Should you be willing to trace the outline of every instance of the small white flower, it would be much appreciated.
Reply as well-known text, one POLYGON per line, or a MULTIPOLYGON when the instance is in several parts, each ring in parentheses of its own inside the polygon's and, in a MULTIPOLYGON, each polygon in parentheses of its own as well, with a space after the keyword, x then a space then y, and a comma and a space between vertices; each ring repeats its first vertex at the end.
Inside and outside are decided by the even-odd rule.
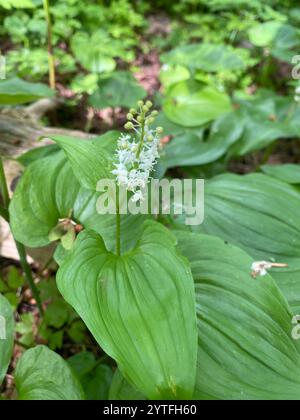
POLYGON ((272 263, 264 261, 260 261, 262 262, 255 262, 253 263, 251 268, 253 277, 264 276, 268 274, 267 270, 268 270, 272 268, 272 263))
POLYGON ((132 200, 132 201, 136 203, 136 202, 140 201, 144 201, 146 199, 143 196, 142 192, 143 191, 139 190, 133 195, 132 200))
POLYGON ((251 267, 252 273, 252 277, 255 278, 259 276, 266 276, 271 268, 285 268, 289 266, 286 264, 274 263, 265 261, 261 261, 259 262, 254 262, 251 267))

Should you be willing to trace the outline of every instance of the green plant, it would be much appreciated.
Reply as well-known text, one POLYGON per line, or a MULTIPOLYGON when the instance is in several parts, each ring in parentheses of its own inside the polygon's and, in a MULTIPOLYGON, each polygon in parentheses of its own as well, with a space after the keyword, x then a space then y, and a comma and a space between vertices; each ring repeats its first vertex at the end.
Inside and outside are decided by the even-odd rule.
MULTIPOLYGON (((75 111, 94 114, 94 125, 86 130, 101 133, 86 140, 69 135, 45 133, 55 144, 32 150, 17 158, 24 170, 10 199, 2 164, 0 168, 1 203, 0 214, 9 224, 20 254, 21 265, 4 270, 0 280, 0 380, 4 398, 65 400, 234 399, 298 400, 300 396, 300 353, 297 318, 300 308, 300 225, 298 220, 300 196, 299 144, 300 112, 298 82, 290 82, 290 59, 299 46, 299 9, 294 1, 235 1, 203 0, 136 2, 121 0, 98 2, 52 0, 51 5, 51 33, 48 37, 49 52, 56 57, 57 87, 63 90, 70 86, 80 104, 75 111), (197 198, 199 178, 205 178, 203 223, 194 225, 186 224, 191 210, 186 188, 179 205, 176 200, 176 187, 190 181, 187 192, 197 198), (50 260, 46 265, 36 262, 32 274, 24 248, 44 248, 50 260), (148 77, 148 65, 154 74, 155 93, 150 102, 147 91, 136 82, 142 72, 148 77), (104 133, 97 120, 105 117, 111 111, 114 129, 124 125, 125 133, 114 130, 104 133), (170 190, 167 199, 163 187, 155 199, 155 190, 146 191, 150 185, 168 183, 170 190), (10 375, 14 377, 15 387, 12 395, 9 389, 10 375), (43 310, 42 316, 37 315, 36 305, 43 310), (161 9, 167 14, 151 16, 161 9), (158 54, 161 66, 158 78, 158 54)), ((10 15, 2 11, 3 26, 0 31, 6 42, 9 71, 30 79, 43 79, 48 72, 47 31, 41 2, 35 2, 35 8, 23 8, 10 15)), ((0 105, 21 105, 55 94, 51 89, 15 78, 0 82, 0 105)), ((73 126, 71 102, 63 106, 59 123, 73 126)), ((76 127, 82 129, 80 118, 76 115, 76 127)), ((55 87, 52 60, 51 85, 55 87)), ((16 1, 6 5, 17 7, 16 1)))
MULTIPOLYGON (((122 135, 114 131, 89 142, 61 136, 51 136, 64 152, 52 147, 45 150, 42 158, 29 163, 15 193, 9 209, 12 230, 17 239, 30 246, 41 246, 61 237, 52 237, 51 233, 63 219, 70 227, 81 226, 82 230, 72 245, 63 251, 64 241, 59 245, 55 254, 60 265, 57 275, 58 288, 65 300, 75 309, 104 352, 117 363, 119 370, 111 383, 110 397, 119 398, 205 399, 249 399, 299 399, 300 385, 297 377, 300 364, 300 346, 289 337, 293 310, 299 307, 300 295, 293 287, 292 273, 297 269, 299 258, 289 238, 292 232, 298 232, 297 215, 299 192, 285 183, 261 174, 248 175, 242 183, 237 175, 222 175, 211 180, 206 187, 206 223, 190 232, 176 216, 170 216, 165 227, 166 218, 155 221, 146 216, 138 216, 102 215, 96 212, 96 202, 104 193, 97 190, 98 180, 117 178, 117 185, 128 189, 130 200, 142 202, 141 179, 146 182, 157 159, 157 135, 163 130, 150 128, 158 114, 151 111, 152 103, 140 101, 137 109, 130 109, 125 127, 134 134, 122 135), (252 261, 264 259, 267 249, 270 260, 288 263, 288 269, 274 269, 270 275, 254 280, 251 276, 252 261), (283 217, 286 202, 290 203, 287 223, 283 217), (32 203, 25 199, 29 191, 38 200, 32 203), (266 376, 271 379, 262 391, 260 384, 266 376), (262 213, 264 216, 264 235, 260 234, 262 213), (278 241, 274 241, 273 231, 278 232, 278 241), (251 219, 252 225, 247 229, 247 221, 251 219), (261 235, 259 247, 255 239, 261 235), (228 196, 228 191, 234 191, 233 197, 228 196), (233 212, 236 216, 234 222, 230 216, 233 212), (240 246, 244 251, 228 243, 240 246)), ((69 391, 76 392, 76 399, 83 398, 62 361, 57 359, 66 381, 65 392, 58 383, 49 391, 46 377, 41 380, 41 388, 37 390, 32 380, 24 381, 24 377, 40 371, 45 360, 56 359, 46 349, 36 348, 42 354, 34 363, 32 350, 26 351, 15 373, 18 393, 21 399, 70 398, 69 391)), ((107 398, 112 373, 108 365, 100 363, 90 354, 84 352, 70 361, 80 378, 88 398, 107 398), (101 393, 95 393, 99 383, 104 384, 101 393)), ((233 120, 222 117, 211 132, 213 148, 207 150, 207 158, 212 153, 211 162, 218 157, 222 134, 227 130, 228 144, 235 144, 241 132, 232 133, 233 120)), ((50 305, 45 317, 45 327, 58 329, 67 322, 68 312, 60 297, 50 305)), ((56 334, 51 345, 55 348, 60 339, 56 334)), ((182 152, 174 152, 174 156, 183 156, 182 152)), ((199 155, 192 151, 190 159, 199 155)), ((190 161, 196 166, 200 161, 190 161)))
MULTIPOLYGON (((10 37, 14 44, 7 53, 7 61, 8 71, 14 75, 40 81, 49 72, 50 88, 55 89, 54 82, 58 75, 66 78, 66 83, 71 83, 77 72, 82 75, 87 73, 96 74, 114 71, 116 64, 116 58, 120 57, 128 63, 134 59, 134 48, 138 43, 135 36, 135 30, 145 28, 145 21, 140 13, 126 0, 115 0, 108 5, 85 2, 54 0, 50 2, 45 0, 39 4, 32 4, 32 8, 15 11, 12 15, 0 14, 0 18, 3 22, 2 35, 10 37), (38 7, 43 4, 45 9, 38 7), (47 44, 48 56, 45 48, 47 44), (68 26, 64 25, 67 20, 68 26), (83 73, 81 67, 85 68, 83 73), (18 53, 14 50, 18 48, 18 53)), ((11 7, 17 7, 16 3, 11 3, 11 7)))
MULTIPOLYGON (((26 279, 32 291, 34 298, 35 298, 41 315, 43 314, 43 310, 42 305, 40 298, 39 293, 34 282, 32 274, 31 269, 27 261, 25 248, 24 245, 17 241, 15 241, 17 250, 19 254, 21 266, 22 266, 26 279)), ((6 180, 4 170, 2 158, 0 158, 0 188, 3 199, 3 206, 0 207, 0 213, 1 215, 9 224, 10 220, 8 209, 10 203, 10 199, 6 180)))

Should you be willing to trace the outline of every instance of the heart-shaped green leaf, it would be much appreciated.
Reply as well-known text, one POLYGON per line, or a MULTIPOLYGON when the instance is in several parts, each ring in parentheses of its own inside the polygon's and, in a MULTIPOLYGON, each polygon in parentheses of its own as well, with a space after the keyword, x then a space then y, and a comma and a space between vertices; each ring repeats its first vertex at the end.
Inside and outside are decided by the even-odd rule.
POLYGON ((149 398, 189 398, 193 395, 197 353, 197 336, 193 281, 187 261, 177 253, 173 236, 160 224, 153 222, 145 222, 142 236, 136 248, 131 252, 120 257, 108 252, 100 236, 92 232, 83 232, 78 237, 73 251, 64 261, 57 275, 57 282, 61 293, 81 317, 105 352, 117 361, 121 371, 128 381, 149 398))
POLYGON ((300 343, 292 339, 292 314, 283 296, 269 275, 255 280, 251 277, 251 265, 253 261, 247 254, 217 238, 179 231, 176 235, 179 241, 179 249, 190 261, 196 288, 199 342, 197 381, 195 399, 266 399, 270 400, 281 399, 300 399, 300 343))
POLYGON ((0 386, 4 378, 11 359, 13 349, 14 337, 14 322, 13 311, 11 306, 4 296, 0 294, 0 386))
POLYGON ((251 28, 249 31, 249 38, 252 44, 259 47, 270 47, 273 43, 280 29, 283 25, 281 22, 273 20, 275 21, 271 21, 264 23, 259 23, 251 28))
POLYGON ((170 120, 185 127, 197 127, 214 120, 224 114, 231 111, 231 106, 229 97, 225 94, 218 91, 210 87, 208 87, 201 89, 199 84, 190 80, 189 82, 182 82, 175 85, 170 89, 164 102, 163 108, 166 115, 170 120))
POLYGON ((19 400, 84 400, 84 394, 81 386, 68 364, 57 354, 44 346, 38 346, 25 352, 19 361, 15 373, 15 382, 19 400))

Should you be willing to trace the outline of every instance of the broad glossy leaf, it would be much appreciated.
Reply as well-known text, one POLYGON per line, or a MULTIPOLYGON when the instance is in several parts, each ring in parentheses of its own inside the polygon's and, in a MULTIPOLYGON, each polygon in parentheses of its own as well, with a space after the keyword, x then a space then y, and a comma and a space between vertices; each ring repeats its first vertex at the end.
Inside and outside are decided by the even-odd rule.
POLYGON ((52 154, 56 154, 60 150, 59 146, 55 144, 39 147, 36 147, 23 154, 17 158, 18 162, 19 162, 25 167, 37 160, 39 160, 52 154))
POLYGON ((133 251, 120 257, 108 252, 100 236, 92 232, 83 232, 78 237, 73 251, 64 261, 57 275, 58 286, 66 301, 72 305, 106 353, 117 361, 119 367, 126 379, 149 398, 190 398, 193 393, 197 352, 197 337, 194 300, 194 286, 187 261, 175 249, 174 237, 160 223, 146 222, 138 245, 133 251))
POLYGON ((154 125, 153 123, 154 128, 158 127, 160 126, 164 128, 164 131, 166 135, 175 136, 179 136, 179 135, 188 133, 195 132, 198 134, 202 132, 204 128, 195 127, 197 128, 187 128, 175 123, 176 122, 172 121, 168 118, 167 117, 163 111, 159 113, 159 114, 155 120, 154 125))
POLYGON ((57 354, 44 346, 38 346, 25 352, 19 361, 15 373, 15 382, 19 400, 84 400, 84 394, 79 382, 66 362, 57 354))
POLYGON ((290 63, 292 62, 293 57, 297 55, 300 43, 300 36, 298 28, 290 25, 286 24, 280 28, 274 41, 274 44, 271 50, 271 54, 278 59, 290 63))
POLYGON ((147 94, 143 87, 139 85, 133 75, 130 72, 121 71, 115 72, 111 75, 104 77, 102 77, 99 83, 99 90, 90 97, 89 101, 92 106, 99 109, 110 107, 120 107, 128 108, 135 107, 138 100, 145 98, 147 94))
POLYGON ((118 56, 117 52, 113 50, 113 47, 110 52, 105 46, 105 42, 109 41, 105 37, 106 33, 100 30, 101 31, 95 31, 90 37, 87 32, 80 32, 75 34, 72 38, 71 43, 71 47, 75 56, 79 63, 89 71, 93 73, 106 73, 113 72, 116 67, 116 62, 113 57, 118 56))
POLYGON ((163 105, 163 109, 167 117, 172 121, 185 127, 197 127, 216 119, 227 112, 231 111, 231 106, 229 97, 224 93, 222 93, 210 87, 207 87, 202 89, 198 83, 194 82, 182 82, 175 85, 169 90, 163 105))
POLYGON ((88 141, 73 137, 56 135, 49 136, 49 138, 57 143, 64 151, 71 165, 75 175, 78 180, 83 187, 96 191, 99 180, 111 178, 112 162, 113 154, 109 152, 108 148, 110 143, 115 146, 119 133, 115 131, 112 131, 94 140, 88 141))
POLYGON ((179 64, 177 65, 172 66, 168 64, 165 64, 162 68, 160 74, 160 78, 161 82, 165 89, 167 89, 174 84, 190 79, 191 75, 189 70, 184 66, 179 64))
POLYGON ((86 63, 85 67, 87 68, 94 73, 102 73, 109 72, 107 73, 114 71, 116 67, 116 62, 113 58, 109 57, 102 56, 98 54, 89 57, 89 62, 86 61, 86 63))
POLYGON ((165 147, 162 158, 163 162, 166 166, 168 168, 179 166, 183 166, 204 165, 215 161, 223 156, 229 148, 232 145, 239 140, 243 131, 244 127, 240 122, 237 113, 231 113, 222 117, 213 124, 211 130, 209 137, 206 141, 201 140, 198 135, 192 133, 176 137, 165 147))
POLYGON ((259 23, 251 28, 249 31, 249 38, 252 43, 256 46, 263 47, 270 47, 273 43, 280 29, 284 25, 280 22, 276 20, 263 23, 259 23))
POLYGON ((285 183, 262 174, 253 174, 245 176, 226 174, 217 177, 206 183, 205 214, 204 225, 194 228, 198 231, 217 236, 246 250, 255 262, 264 260, 289 264, 288 268, 279 269, 274 271, 273 276, 288 300, 292 308, 296 310, 300 309, 300 221, 299 217, 300 201, 300 193, 293 187, 285 183))
POLYGON ((180 232, 176 235, 179 241, 179 248, 184 255, 189 258, 196 287, 199 343, 197 381, 195 399, 237 399, 298 400, 300 396, 300 343, 291 338, 292 326, 292 314, 285 299, 270 276, 254 280, 251 276, 251 265, 253 260, 244 252, 215 237, 180 232))
MULTIPOLYGON (((292 323, 292 314, 284 298, 269 275, 256 280, 251 277, 251 265, 253 260, 243 251, 215 237, 175 231, 181 252, 189 258, 196 286, 199 345, 196 389, 193 399, 251 400, 256 399, 299 399, 300 385, 299 374, 300 364, 299 343, 291 339, 292 323)), ((128 400, 145 399, 143 395, 138 393, 117 370, 111 387, 110 399, 128 400)))
POLYGON ((23 104, 47 97, 54 97, 54 92, 45 85, 37 83, 30 83, 17 78, 13 79, 0 81, 0 105, 12 105, 23 104))
POLYGON ((223 45, 217 45, 205 43, 193 44, 180 47, 162 55, 161 58, 162 62, 168 65, 184 65, 192 69, 198 69, 207 72, 218 72, 227 70, 237 70, 244 69, 246 65, 243 59, 244 52, 240 49, 235 49, 229 46, 223 45))
POLYGON ((294 164, 285 164, 281 165, 263 165, 260 169, 266 174, 273 177, 288 183, 291 184, 300 184, 300 165, 294 164))
MULTIPOLYGON (((45 246, 50 243, 49 235, 57 225, 60 219, 69 218, 70 212, 72 213, 72 219, 85 228, 91 228, 102 235, 108 249, 115 250, 115 233, 116 227, 114 215, 99 215, 96 210, 97 201, 99 194, 81 187, 72 169, 63 152, 61 151, 39 160, 29 165, 18 184, 10 206, 10 217, 12 230, 16 238, 25 245, 33 248, 45 246)), ((122 246, 124 251, 135 245, 136 239, 145 216, 135 216, 127 215, 121 217, 121 229, 123 237, 122 246)))
POLYGON ((12 308, 10 304, 2 294, 0 294, 0 386, 4 378, 11 359, 13 349, 14 337, 14 319, 13 312, 12 308))
POLYGON ((98 87, 98 78, 99 78, 97 74, 89 73, 91 74, 83 75, 81 74, 73 78, 71 85, 71 88, 74 93, 79 94, 83 94, 88 93, 86 94, 90 95, 96 91, 98 87))
POLYGON ((238 112, 239 116, 239 125, 244 125, 244 131, 240 140, 232 148, 231 155, 243 156, 266 147, 279 138, 292 138, 297 137, 299 130, 299 116, 296 112, 291 114, 291 109, 292 98, 279 96, 267 90, 261 90, 256 95, 251 98, 241 100, 238 99, 239 108, 238 112))

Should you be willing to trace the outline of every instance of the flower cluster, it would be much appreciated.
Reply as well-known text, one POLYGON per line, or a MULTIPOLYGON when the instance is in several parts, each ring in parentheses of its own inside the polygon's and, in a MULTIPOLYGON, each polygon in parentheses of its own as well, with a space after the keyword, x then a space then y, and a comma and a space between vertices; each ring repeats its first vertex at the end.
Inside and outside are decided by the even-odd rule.
POLYGON ((158 149, 160 141, 159 136, 164 130, 160 127, 154 129, 149 128, 154 121, 158 113, 155 111, 149 112, 153 104, 149 101, 146 102, 140 101, 138 103, 139 111, 132 108, 127 116, 128 121, 124 127, 128 130, 132 130, 135 134, 122 134, 118 141, 118 147, 116 153, 115 169, 111 172, 116 176, 118 185, 124 187, 129 191, 134 193, 132 199, 135 202, 144 200, 142 191, 146 186, 150 179, 151 173, 159 157, 158 149))

